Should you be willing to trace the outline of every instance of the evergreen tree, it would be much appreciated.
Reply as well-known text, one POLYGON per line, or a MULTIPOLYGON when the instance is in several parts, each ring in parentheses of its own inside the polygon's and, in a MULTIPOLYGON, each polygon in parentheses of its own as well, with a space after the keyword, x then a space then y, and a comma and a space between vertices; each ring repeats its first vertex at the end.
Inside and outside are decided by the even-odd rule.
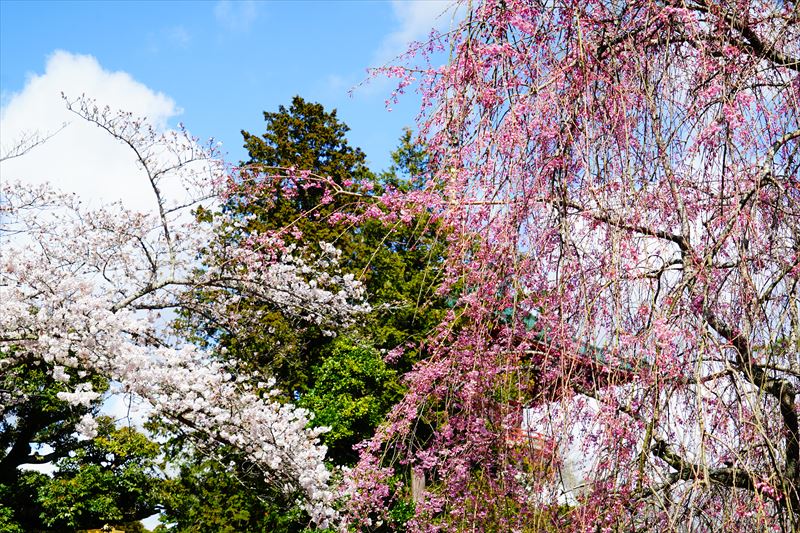
MULTIPOLYGON (((442 253, 436 227, 423 217, 389 227, 373 219, 356 224, 331 222, 331 215, 363 211, 385 187, 411 188, 410 176, 424 172, 426 162, 423 151, 413 143, 410 130, 404 133, 399 149, 393 154, 395 165, 378 176, 367 168, 364 152, 349 145, 345 136, 349 128, 338 120, 335 110, 327 113, 320 104, 309 103, 297 96, 289 109, 281 106, 277 113, 265 113, 266 133, 259 137, 243 131, 250 159, 242 164, 243 172, 222 210, 236 213, 245 223, 223 227, 217 250, 232 250, 237 243, 260 235, 279 234, 284 242, 306 246, 310 253, 320 253, 319 242, 332 243, 342 254, 339 267, 364 284, 372 312, 360 322, 361 328, 333 333, 350 335, 382 351, 418 339, 435 324, 444 302, 435 296, 442 253), (312 179, 296 182, 284 170, 289 169, 327 178, 349 194, 329 195, 312 179)), ((286 392, 302 395, 313 385, 313 369, 321 363, 331 341, 330 328, 287 320, 277 309, 256 299, 242 300, 232 312, 253 319, 252 327, 232 332, 199 313, 184 312, 184 328, 201 341, 218 343, 226 348, 231 359, 274 375, 286 392)), ((208 263, 238 268, 229 256, 207 254, 208 263)), ((209 290, 197 294, 198 301, 213 300, 216 295, 209 290)), ((413 356, 400 363, 402 371, 407 369, 413 356)))
MULTIPOLYGON (((364 152, 347 144, 347 126, 320 105, 295 96, 290 107, 264 113, 267 132, 260 136, 242 132, 249 155, 222 211, 236 214, 240 223, 223 227, 215 251, 204 256, 208 264, 236 268, 222 251, 233 249, 238 243, 261 235, 279 235, 284 242, 306 247, 308 253, 320 253, 319 242, 331 243, 342 253, 339 267, 363 283, 372 309, 355 327, 327 327, 290 320, 264 302, 252 299, 240 300, 235 311, 239 316, 252 318, 252 327, 233 332, 188 307, 180 319, 184 331, 195 340, 224 347, 232 363, 275 376, 286 393, 286 401, 295 401, 315 413, 313 424, 332 428, 322 439, 329 448, 328 457, 332 465, 352 465, 358 457, 352 446, 372 435, 388 410, 402 396, 401 376, 418 356, 412 348, 391 366, 383 360, 389 350, 407 345, 414 346, 440 318, 446 305, 435 293, 440 277, 441 248, 437 227, 423 216, 389 226, 372 219, 354 224, 333 221, 331 215, 363 212, 385 188, 409 189, 414 186, 413 178, 425 172, 427 163, 424 150, 413 142, 411 131, 404 131, 390 169, 377 175, 367 167, 364 152), (325 194, 331 183, 346 194, 325 194), (321 178, 329 182, 318 187, 321 178)), ((241 481, 252 487, 246 467, 233 456, 228 464, 205 461, 198 455, 183 464, 181 476, 172 482, 171 499, 167 502, 166 520, 180 531, 195 531, 193 524, 220 531, 301 531, 309 519, 262 483, 261 490, 247 491, 241 481)), ((198 301, 210 301, 217 296, 212 290, 197 293, 198 301)), ((205 212, 200 216, 209 218, 216 215, 205 212)))

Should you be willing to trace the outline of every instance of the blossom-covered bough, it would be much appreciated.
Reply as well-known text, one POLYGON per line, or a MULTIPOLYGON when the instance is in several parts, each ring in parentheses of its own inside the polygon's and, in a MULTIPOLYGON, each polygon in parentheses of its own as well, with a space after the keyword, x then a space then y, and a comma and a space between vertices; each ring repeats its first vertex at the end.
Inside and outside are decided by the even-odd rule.
POLYGON ((428 480, 410 525, 418 530, 472 528, 498 530, 761 530, 794 531, 800 528, 800 357, 800 123, 800 20, 796 3, 763 1, 571 1, 493 0, 463 3, 465 16, 457 27, 415 50, 450 53, 446 66, 388 67, 404 88, 417 83, 424 97, 421 130, 432 160, 426 189, 406 198, 407 204, 436 213, 449 226, 448 283, 461 294, 448 318, 426 343, 427 358, 407 377, 409 391, 378 436, 367 445, 349 484, 352 513, 360 524, 374 523, 396 484, 389 477, 411 467, 428 480), (514 437, 523 407, 554 416, 540 428, 573 457, 542 454, 514 437), (559 492, 558 463, 583 460, 592 464, 566 506, 559 492), (599 367, 615 368, 602 380, 591 378, 599 361, 586 361, 587 342, 602 351, 599 367), (538 314, 536 328, 525 324, 532 311, 538 314))
MULTIPOLYGON (((162 312, 196 304, 194 289, 219 290, 230 296, 223 309, 205 311, 223 316, 241 297, 260 298, 293 317, 324 325, 328 321, 345 324, 366 309, 360 285, 349 277, 335 275, 336 250, 323 246, 326 256, 314 258, 280 245, 278 241, 246 243, 229 252, 231 268, 223 264, 212 267, 197 264, 198 252, 213 245, 213 226, 197 222, 190 212, 202 206, 212 210, 225 169, 212 148, 204 148, 184 131, 157 132, 144 121, 130 115, 96 107, 93 102, 84 98, 66 103, 79 117, 95 124, 132 150, 154 199, 152 213, 132 212, 118 204, 87 210, 75 196, 55 192, 49 187, 3 182, 0 217, 0 373, 22 364, 36 365, 66 385, 59 399, 88 407, 102 392, 93 390, 91 376, 100 375, 114 382, 119 393, 132 393, 152 405, 152 415, 174 422, 204 449, 212 451, 218 443, 236 447, 271 481, 291 496, 296 496, 317 524, 325 525, 335 518, 328 470, 323 463, 326 449, 318 443, 319 430, 308 429, 309 413, 279 400, 274 380, 234 373, 212 352, 175 339, 162 312)), ((23 390, 2 390, 0 413, 26 400, 23 390)), ((88 437, 94 434, 94 421, 89 414, 76 427, 88 437)), ((226 316, 226 324, 235 329, 236 317, 226 316)), ((28 454, 28 441, 14 444, 28 454)))

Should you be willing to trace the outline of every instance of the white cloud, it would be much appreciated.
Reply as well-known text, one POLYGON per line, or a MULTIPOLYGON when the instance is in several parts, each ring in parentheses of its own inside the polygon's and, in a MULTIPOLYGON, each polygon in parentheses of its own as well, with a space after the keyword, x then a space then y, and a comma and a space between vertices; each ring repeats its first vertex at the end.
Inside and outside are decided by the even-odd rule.
POLYGON ((399 24, 397 29, 387 36, 377 51, 374 61, 375 66, 390 62, 405 51, 410 41, 426 39, 432 29, 442 29, 450 26, 455 9, 453 0, 392 0, 392 6, 393 12, 399 24))
POLYGON ((238 1, 226 0, 219 0, 214 7, 214 14, 216 19, 226 30, 233 31, 248 31, 258 17, 258 4, 253 0, 242 0, 238 1))
POLYGON ((124 72, 105 71, 94 57, 58 51, 49 57, 43 74, 31 76, 22 91, 11 95, 0 110, 0 139, 3 153, 26 135, 35 134, 42 136, 58 131, 56 135, 23 156, 0 162, 0 178, 5 182, 19 180, 29 183, 50 182, 63 191, 75 192, 88 204, 95 207, 102 202, 121 201, 128 208, 149 211, 155 207, 155 199, 135 161, 132 151, 114 140, 106 133, 68 111, 61 97, 63 91, 70 99, 86 94, 103 106, 129 111, 138 116, 145 116, 160 130, 166 129, 169 120, 180 113, 174 101, 162 93, 154 91, 124 72))

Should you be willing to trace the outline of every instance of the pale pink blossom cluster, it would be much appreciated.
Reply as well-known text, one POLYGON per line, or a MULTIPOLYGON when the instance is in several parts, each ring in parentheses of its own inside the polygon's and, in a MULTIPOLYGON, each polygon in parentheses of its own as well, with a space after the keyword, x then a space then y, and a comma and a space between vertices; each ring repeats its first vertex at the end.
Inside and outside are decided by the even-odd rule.
MULTIPOLYGON (((279 400, 274 380, 231 373, 215 354, 176 340, 161 313, 180 307, 194 288, 221 287, 234 303, 244 293, 257 296, 291 316, 325 325, 329 321, 347 322, 368 308, 363 302, 363 287, 351 277, 335 274, 336 249, 324 244, 322 257, 303 259, 285 247, 272 255, 252 250, 236 250, 231 260, 245 266, 232 270, 207 268, 197 263, 198 251, 212 245, 214 227, 194 221, 187 211, 203 203, 214 206, 214 184, 220 180, 221 165, 184 132, 159 134, 132 116, 94 108, 89 101, 70 102, 71 109, 132 148, 154 195, 154 213, 138 213, 115 204, 92 210, 83 208, 78 198, 52 191, 49 187, 7 183, 0 192, 0 370, 22 361, 41 366, 68 388, 57 397, 75 405, 89 406, 100 397, 89 380, 97 374, 119 383, 118 391, 137 395, 152 405, 152 416, 162 416, 177 424, 210 454, 216 444, 234 445, 262 470, 265 478, 296 497, 317 523, 324 526, 336 518, 328 470, 323 462, 327 449, 317 441, 322 429, 308 429, 309 412, 279 400), (167 198, 168 180, 177 180, 188 193, 184 199, 167 198)), ((86 414, 75 429, 89 439, 96 434, 96 423, 86 414)), ((13 391, 4 391, 4 405, 25 400, 13 391)))

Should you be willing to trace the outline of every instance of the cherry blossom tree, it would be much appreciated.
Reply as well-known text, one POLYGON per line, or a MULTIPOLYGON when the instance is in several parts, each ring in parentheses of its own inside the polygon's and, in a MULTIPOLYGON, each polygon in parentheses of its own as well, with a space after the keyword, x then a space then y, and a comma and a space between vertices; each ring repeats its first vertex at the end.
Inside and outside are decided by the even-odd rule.
POLYGON ((409 391, 380 432, 365 447, 347 486, 353 523, 368 529, 387 519, 384 507, 411 496, 399 481, 409 469, 415 478, 413 530, 637 530, 795 531, 800 529, 800 358, 800 308, 800 223, 800 19, 796 2, 706 0, 654 1, 488 0, 463 4, 465 15, 455 29, 412 47, 407 63, 382 70, 400 79, 399 92, 416 84, 424 98, 421 133, 430 150, 431 164, 423 190, 384 197, 384 205, 431 211, 450 229, 445 290, 459 288, 451 313, 423 345, 427 356, 407 377, 409 391), (565 495, 565 463, 583 463, 581 478, 565 495), (444 67, 434 65, 441 53, 450 54, 444 67))
MULTIPOLYGON (((94 124, 131 149, 153 198, 153 213, 133 212, 118 204, 87 210, 78 198, 41 186, 4 183, 0 213, 0 367, 4 372, 23 364, 39 366, 65 385, 57 397, 74 405, 90 406, 103 392, 94 390, 92 376, 109 378, 116 392, 134 395, 150 403, 152 416, 172 421, 208 454, 221 444, 238 448, 267 479, 290 496, 296 497, 315 522, 323 526, 336 517, 328 470, 322 462, 327 450, 317 442, 321 430, 308 429, 309 412, 281 401, 273 379, 235 372, 218 354, 181 341, 171 333, 166 312, 197 302, 193 292, 199 288, 222 291, 230 296, 221 308, 229 311, 244 294, 265 299, 288 314, 324 325, 328 321, 347 324, 365 310, 361 285, 350 277, 335 275, 336 250, 329 245, 314 257, 274 240, 244 244, 228 252, 235 267, 197 265, 198 251, 211 245, 214 229, 197 221, 191 212, 213 207, 226 170, 212 147, 203 147, 183 129, 159 134, 144 119, 98 107, 85 97, 66 104, 76 115, 94 124), (327 273, 320 275, 319 265, 324 265, 327 273)), ((28 400, 25 389, 0 391, 0 408, 5 424, 18 425, 23 421, 13 419, 13 407, 28 400)), ((76 428, 87 437, 93 437, 97 426, 89 411, 76 428)), ((235 328, 237 316, 225 316, 226 323, 235 328)), ((28 441, 16 444, 27 454, 28 441)))

